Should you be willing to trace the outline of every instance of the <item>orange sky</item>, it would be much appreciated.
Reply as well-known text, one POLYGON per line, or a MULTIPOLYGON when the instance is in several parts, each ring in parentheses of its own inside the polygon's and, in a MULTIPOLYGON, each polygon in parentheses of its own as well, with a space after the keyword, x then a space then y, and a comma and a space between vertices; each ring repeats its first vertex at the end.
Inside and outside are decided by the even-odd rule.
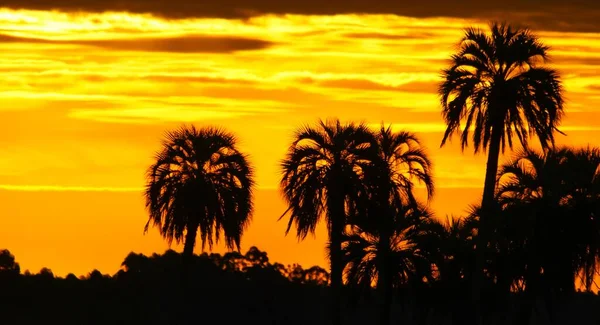
MULTIPOLYGON (((333 16, 269 15, 245 19, 164 19, 145 14, 109 13, 100 14, 0 9, 0 194, 1 210, 0 245, 13 251, 23 268, 36 272, 45 265, 61 276, 69 272, 84 274, 95 268, 113 274, 128 252, 163 252, 167 247, 154 230, 144 236, 143 227, 147 219, 141 191, 145 173, 164 131, 184 123, 224 126, 239 135, 240 147, 252 156, 258 183, 254 221, 243 241, 243 250, 255 245, 268 252, 271 259, 285 263, 299 262, 305 266, 324 263, 324 232, 299 244, 293 236, 284 237, 285 222, 276 222, 284 209, 278 193, 278 162, 283 156, 296 126, 332 116, 377 125, 382 121, 418 133, 433 156, 438 193, 432 205, 438 216, 463 213, 468 204, 478 202, 483 181, 485 157, 461 152, 457 141, 442 149, 438 148, 444 128, 435 91, 441 71, 461 36, 461 28, 481 22, 454 18, 413 18, 390 15, 337 15, 333 16)), ((562 73, 567 96, 566 117, 562 128, 569 136, 559 136, 559 144, 585 145, 600 136, 600 34, 540 31, 535 32, 551 47, 552 65, 562 73)))

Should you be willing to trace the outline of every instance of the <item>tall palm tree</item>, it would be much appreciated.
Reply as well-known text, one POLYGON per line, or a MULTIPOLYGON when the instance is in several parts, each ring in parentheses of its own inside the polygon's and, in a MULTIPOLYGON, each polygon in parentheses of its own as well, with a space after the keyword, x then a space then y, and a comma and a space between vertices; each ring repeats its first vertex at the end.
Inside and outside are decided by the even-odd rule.
POLYGON ((387 127, 382 126, 376 135, 378 155, 372 159, 373 163, 364 171, 365 182, 369 191, 369 208, 367 212, 367 220, 358 224, 365 231, 370 232, 371 237, 377 239, 378 245, 377 253, 378 269, 377 287, 382 296, 382 305, 380 319, 382 324, 389 324, 390 310, 392 299, 392 284, 394 275, 390 273, 397 261, 392 261, 393 249, 392 241, 398 234, 399 227, 412 227, 411 221, 402 220, 407 211, 421 211, 415 197, 414 190, 416 184, 425 185, 428 200, 434 194, 434 187, 432 173, 432 164, 416 135, 409 132, 393 132, 391 126, 387 127))
POLYGON ((310 233, 314 233, 319 220, 325 218, 329 233, 332 300, 332 319, 334 325, 341 324, 340 304, 342 280, 342 238, 348 215, 355 215, 354 210, 360 207, 359 201, 365 198, 361 176, 363 168, 370 163, 370 159, 376 156, 376 142, 373 134, 364 124, 343 124, 338 120, 321 121, 315 127, 305 126, 298 131, 281 165, 283 174, 281 181, 281 188, 288 207, 287 211, 281 216, 290 215, 286 235, 294 224, 298 238, 303 239, 310 233))
POLYGON ((515 135, 523 146, 527 147, 529 137, 536 136, 544 149, 554 145, 554 134, 563 114, 563 103, 561 82, 556 71, 543 66, 548 56, 548 47, 544 45, 528 29, 516 29, 504 24, 491 24, 489 35, 483 30, 471 28, 467 29, 456 54, 451 57, 451 67, 442 71, 444 80, 439 88, 443 116, 447 126, 441 145, 443 146, 454 133, 460 133, 461 145, 464 151, 471 137, 475 152, 488 150, 488 155, 482 202, 482 217, 478 234, 477 257, 477 271, 474 278, 474 301, 479 302, 479 281, 481 280, 482 254, 486 233, 487 221, 493 204, 500 149, 513 144, 513 139, 515 135))
POLYGON ((202 128, 198 129, 193 126, 184 126, 179 129, 167 133, 160 152, 156 156, 156 162, 150 166, 145 194, 149 218, 144 231, 152 224, 158 228, 161 234, 170 244, 174 239, 177 243, 184 242, 184 256, 192 257, 198 231, 199 231, 203 250, 207 243, 210 249, 224 234, 225 244, 229 249, 240 248, 241 237, 250 221, 253 208, 252 197, 254 184, 253 173, 246 156, 237 149, 236 139, 232 134, 217 128, 202 128))

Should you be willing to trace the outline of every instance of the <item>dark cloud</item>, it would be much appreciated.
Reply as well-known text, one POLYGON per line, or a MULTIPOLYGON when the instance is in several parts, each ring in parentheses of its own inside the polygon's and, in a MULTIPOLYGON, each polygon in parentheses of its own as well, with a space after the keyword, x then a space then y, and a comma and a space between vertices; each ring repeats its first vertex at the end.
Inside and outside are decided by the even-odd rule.
POLYGON ((476 18, 486 20, 505 20, 527 24, 533 28, 540 29, 570 31, 600 31, 600 0, 514 0, 492 1, 470 0, 460 2, 443 0, 400 1, 396 0, 329 0, 325 2, 321 0, 229 0, 209 1, 165 0, 3 0, 2 5, 6 7, 49 10, 54 9, 66 11, 90 11, 94 12, 111 11, 126 11, 138 13, 150 13, 171 18, 208 17, 243 18, 263 13, 328 14, 361 13, 384 14, 394 14, 415 17, 444 17, 476 18))
POLYGON ((0 34, 0 43, 39 43, 73 45, 93 46, 116 50, 160 52, 197 53, 207 52, 212 53, 227 53, 239 51, 263 49, 272 45, 272 43, 267 41, 257 39, 230 37, 192 36, 187 36, 167 38, 146 38, 115 40, 56 40, 20 37, 0 34))
POLYGON ((600 93, 600 84, 595 84, 593 85, 589 85, 588 88, 593 91, 599 91, 600 93))

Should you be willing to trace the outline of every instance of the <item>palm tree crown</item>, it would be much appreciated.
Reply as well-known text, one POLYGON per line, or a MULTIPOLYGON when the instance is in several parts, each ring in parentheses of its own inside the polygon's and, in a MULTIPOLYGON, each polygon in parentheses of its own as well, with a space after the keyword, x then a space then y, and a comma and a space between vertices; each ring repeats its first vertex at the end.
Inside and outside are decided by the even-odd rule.
POLYGON ((283 175, 281 182, 282 191, 289 208, 286 212, 290 215, 287 232, 291 229, 292 225, 296 226, 298 237, 303 239, 310 233, 314 233, 318 222, 321 217, 325 217, 329 228, 334 218, 341 218, 344 224, 348 208, 357 208, 358 188, 362 186, 362 170, 369 164, 375 150, 375 140, 372 134, 366 126, 351 124, 343 125, 340 120, 332 121, 320 122, 316 128, 307 126, 298 131, 285 159, 282 163, 283 175), (342 216, 336 215, 329 209, 332 197, 340 198, 342 216))
POLYGON ((148 171, 148 181, 145 194, 147 208, 150 215, 146 228, 151 224, 159 228, 160 233, 170 243, 174 240, 178 243, 185 239, 184 253, 192 254, 197 231, 199 230, 203 249, 207 243, 211 249, 214 241, 218 243, 222 232, 228 249, 240 248, 241 236, 250 221, 252 210, 253 173, 246 156, 237 150, 235 137, 222 129, 185 127, 167 133, 162 150, 157 154, 155 163, 151 165, 148 171))
POLYGON ((416 201, 414 192, 415 184, 425 185, 428 200, 434 193, 434 184, 432 174, 432 163, 416 135, 407 131, 393 132, 391 126, 387 127, 382 126, 376 136, 378 156, 372 160, 374 169, 370 169, 366 176, 366 181, 371 187, 372 194, 383 196, 371 201, 381 203, 389 207, 401 208, 408 205, 415 205, 416 201))
POLYGON ((493 24, 490 35, 479 29, 467 29, 457 54, 452 56, 452 67, 443 71, 444 80, 439 89, 443 110, 442 114, 447 124, 447 128, 442 141, 442 145, 456 132, 460 132, 462 125, 461 144, 464 149, 468 144, 470 133, 473 129, 472 139, 476 152, 481 149, 485 150, 490 142, 493 129, 499 129, 503 148, 507 144, 512 148, 512 139, 514 134, 526 148, 528 137, 536 134, 544 148, 554 143, 553 131, 557 130, 563 111, 562 87, 556 71, 538 65, 547 61, 548 47, 539 42, 535 35, 525 29, 514 29, 507 25, 493 24))
POLYGON ((345 273, 348 283, 365 287, 369 287, 374 283, 381 285, 381 278, 382 266, 389 275, 389 283, 385 283, 385 289, 390 290, 394 287, 398 287, 413 279, 418 280, 429 274, 428 270, 430 265, 417 243, 421 225, 431 218, 431 212, 421 204, 417 204, 400 208, 392 219, 393 228, 389 230, 391 234, 386 243, 386 247, 381 246, 383 239, 379 233, 368 230, 370 226, 352 225, 345 236, 343 246, 344 255, 345 273), (380 260, 386 257, 386 261, 380 260))

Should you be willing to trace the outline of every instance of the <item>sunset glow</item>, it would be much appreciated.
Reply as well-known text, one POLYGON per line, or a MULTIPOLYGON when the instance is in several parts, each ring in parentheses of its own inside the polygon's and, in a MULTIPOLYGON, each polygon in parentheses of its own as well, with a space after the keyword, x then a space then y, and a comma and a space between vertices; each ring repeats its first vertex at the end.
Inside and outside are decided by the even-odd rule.
MULTIPOLYGON (((485 155, 473 155, 469 149, 462 154, 458 139, 439 149, 445 127, 436 90, 443 69, 467 26, 486 26, 486 21, 451 18, 415 18, 392 15, 349 14, 324 16, 300 15, 266 15, 243 19, 169 19, 151 15, 120 12, 98 13, 0 9, 0 199, 4 204, 0 234, 0 247, 8 247, 25 269, 37 271, 45 265, 61 276, 69 272, 84 274, 95 268, 113 274, 128 252, 161 252, 168 248, 155 230, 142 234, 147 218, 143 198, 144 177, 165 131, 186 123, 221 126, 235 133, 255 167, 258 187, 253 223, 242 242, 243 251, 253 245, 269 252, 271 258, 279 262, 326 265, 323 244, 327 239, 322 228, 316 238, 300 243, 292 236, 284 237, 285 223, 276 221, 286 209, 277 191, 280 175, 279 165, 296 127, 330 117, 362 122, 377 128, 382 122, 420 134, 433 159, 437 193, 432 206, 439 217, 462 214, 469 204, 479 202, 485 167, 485 155)), ((600 33, 566 32, 536 30, 536 34, 550 47, 551 65, 561 73, 566 95, 566 115, 561 128, 568 136, 557 135, 559 145, 588 145, 600 137, 600 33)))

